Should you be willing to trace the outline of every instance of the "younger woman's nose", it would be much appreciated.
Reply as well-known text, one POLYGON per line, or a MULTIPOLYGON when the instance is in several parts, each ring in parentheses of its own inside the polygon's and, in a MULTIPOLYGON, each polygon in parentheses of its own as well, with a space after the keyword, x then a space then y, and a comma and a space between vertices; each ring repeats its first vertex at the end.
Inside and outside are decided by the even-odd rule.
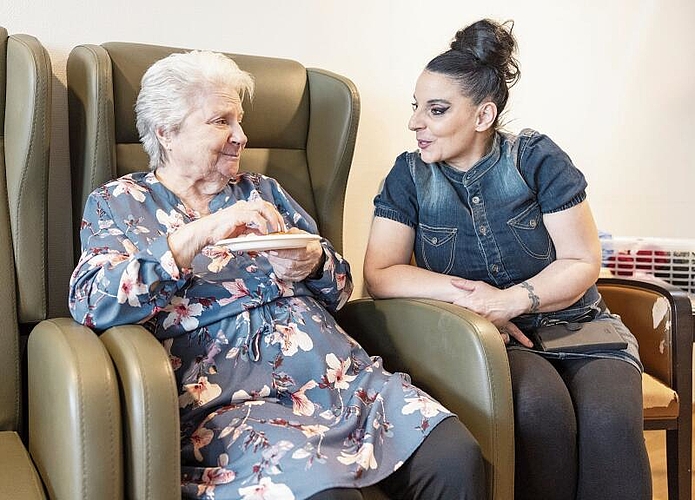
POLYGON ((409 130, 414 131, 416 131, 422 128, 421 122, 419 119, 417 112, 414 112, 408 122, 408 126, 409 130))

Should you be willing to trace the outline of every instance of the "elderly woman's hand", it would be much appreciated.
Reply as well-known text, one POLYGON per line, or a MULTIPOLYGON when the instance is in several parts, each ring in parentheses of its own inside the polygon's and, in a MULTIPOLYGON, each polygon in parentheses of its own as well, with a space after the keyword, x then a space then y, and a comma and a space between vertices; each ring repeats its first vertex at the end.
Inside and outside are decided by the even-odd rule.
POLYGON ((176 262, 179 267, 190 267, 193 259, 205 246, 213 244, 223 239, 235 237, 244 234, 266 234, 285 230, 285 222, 273 204, 260 199, 252 201, 240 201, 229 207, 189 223, 183 226, 168 237, 169 246, 176 262))
MULTIPOLYGON (((314 241, 309 242, 305 248, 272 250, 266 254, 269 261, 277 277, 282 280, 295 282, 303 280, 312 274, 318 271, 318 266, 322 263, 323 249, 319 241, 314 241)), ((292 228, 287 232, 296 233, 306 233, 296 228, 292 228)))
POLYGON ((263 235, 268 233, 285 231, 285 224, 282 217, 273 204, 259 199, 252 201, 239 201, 230 207, 219 211, 204 218, 209 227, 209 237, 206 244, 212 244, 220 240, 250 233, 263 235))

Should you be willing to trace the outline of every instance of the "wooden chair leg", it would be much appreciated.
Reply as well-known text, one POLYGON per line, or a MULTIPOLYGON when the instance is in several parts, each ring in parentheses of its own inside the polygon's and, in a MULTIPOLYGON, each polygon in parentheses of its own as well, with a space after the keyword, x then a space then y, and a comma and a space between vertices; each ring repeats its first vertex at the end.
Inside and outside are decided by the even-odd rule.
POLYGON ((685 432, 675 429, 666 431, 667 478, 669 500, 692 500, 692 458, 691 454, 692 448, 692 437, 691 432, 685 432))

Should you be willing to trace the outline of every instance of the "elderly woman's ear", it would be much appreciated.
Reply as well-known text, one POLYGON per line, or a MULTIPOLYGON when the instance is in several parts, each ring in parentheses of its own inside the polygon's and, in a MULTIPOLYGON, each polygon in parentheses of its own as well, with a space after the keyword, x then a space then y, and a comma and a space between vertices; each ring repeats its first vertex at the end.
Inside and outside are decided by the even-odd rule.
POLYGON ((171 136, 171 132, 166 130, 161 127, 157 127, 155 131, 157 138, 164 149, 169 149, 170 147, 171 136))

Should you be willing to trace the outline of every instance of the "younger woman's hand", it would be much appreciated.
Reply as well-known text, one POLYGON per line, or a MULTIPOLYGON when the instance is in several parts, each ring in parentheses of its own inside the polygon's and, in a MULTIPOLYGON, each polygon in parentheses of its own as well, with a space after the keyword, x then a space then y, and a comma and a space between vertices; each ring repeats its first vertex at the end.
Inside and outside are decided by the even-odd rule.
POLYGON ((531 348, 533 347, 533 343, 513 322, 509 322, 501 326, 496 325, 505 344, 509 344, 512 337, 514 338, 526 347, 531 348))
POLYGON ((505 290, 501 290, 484 282, 452 277, 451 284, 461 292, 453 303, 466 308, 484 317, 490 321, 499 329, 505 343, 509 343, 510 338, 513 337, 526 347, 533 347, 532 341, 516 326, 510 320, 518 315, 505 290))

